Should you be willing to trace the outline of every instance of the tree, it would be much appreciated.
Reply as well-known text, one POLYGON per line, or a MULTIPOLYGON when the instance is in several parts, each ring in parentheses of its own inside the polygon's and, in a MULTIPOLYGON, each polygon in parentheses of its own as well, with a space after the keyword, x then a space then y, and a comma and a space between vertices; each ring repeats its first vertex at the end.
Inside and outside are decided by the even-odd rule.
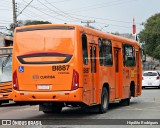
POLYGON ((160 60, 160 30, 159 32, 160 28, 160 13, 158 13, 154 15, 147 19, 146 23, 144 23, 144 29, 140 32, 139 37, 141 43, 142 41, 143 46, 142 44, 142 48, 143 48, 145 53, 152 57, 160 60))
POLYGON ((52 23, 47 21, 43 21, 31 20, 26 20, 25 22, 24 20, 24 25, 31 25, 44 24, 52 24, 52 23))
MULTIPOLYGON (((29 20, 25 20, 25 21, 20 20, 18 21, 17 22, 17 26, 23 26, 32 25, 45 24, 53 24, 51 22, 45 21, 29 20)), ((13 30, 14 30, 14 25, 12 24, 10 24, 10 29, 13 30)))

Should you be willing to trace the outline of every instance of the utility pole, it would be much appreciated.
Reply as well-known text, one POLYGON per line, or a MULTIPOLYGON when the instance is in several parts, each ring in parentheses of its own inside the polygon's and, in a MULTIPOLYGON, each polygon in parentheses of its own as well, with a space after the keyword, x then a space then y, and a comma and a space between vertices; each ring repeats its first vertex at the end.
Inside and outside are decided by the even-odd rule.
POLYGON ((17 25, 17 20, 16 9, 16 5, 15 0, 12 0, 13 12, 13 27, 15 28, 17 25))
POLYGON ((89 24, 91 23, 95 23, 95 19, 94 21, 89 20, 87 21, 81 21, 81 23, 86 23, 88 28, 89 27, 91 26, 89 24))

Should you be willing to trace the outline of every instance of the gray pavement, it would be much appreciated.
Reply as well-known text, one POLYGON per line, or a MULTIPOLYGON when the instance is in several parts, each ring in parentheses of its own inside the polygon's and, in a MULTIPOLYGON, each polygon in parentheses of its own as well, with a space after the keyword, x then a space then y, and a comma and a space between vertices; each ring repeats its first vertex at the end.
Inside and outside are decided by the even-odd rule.
MULTIPOLYGON (((117 103, 111 104, 110 103, 108 112, 104 114, 98 114, 96 109, 91 108, 87 110, 86 110, 79 108, 64 108, 61 114, 44 114, 43 112, 39 111, 38 110, 38 105, 35 106, 23 105, 20 106, 12 102, 8 104, 3 104, 0 108, 0 119, 28 119, 32 120, 35 119, 40 120, 44 120, 48 122, 48 124, 52 123, 54 119, 55 120, 60 124, 64 127, 73 127, 70 123, 75 125, 73 126, 76 127, 83 127, 83 125, 76 125, 76 119, 80 120, 85 121, 85 124, 89 123, 89 124, 93 121, 97 122, 95 121, 98 119, 106 119, 106 121, 110 119, 120 119, 118 120, 113 120, 114 124, 116 121, 120 121, 122 119, 129 119, 127 120, 136 119, 160 119, 160 89, 155 89, 151 88, 149 89, 144 89, 142 95, 139 97, 133 98, 132 97, 130 106, 121 106, 117 103), (68 125, 63 125, 66 124, 68 125)), ((95 128, 100 127, 97 125, 92 125, 94 126, 86 125, 85 126, 85 127, 90 128, 90 127, 95 128)), ((156 127, 160 127, 160 126, 154 126, 148 125, 146 126, 137 126, 140 127, 145 127, 149 128, 156 127)), ((107 125, 108 128, 117 127, 112 125, 111 126, 107 125)), ((106 127, 106 125, 99 125, 102 127, 106 127)), ((128 127, 128 124, 127 126, 123 126, 123 128, 128 127)), ((58 126, 53 126, 58 128, 58 126)), ((123 125, 120 125, 119 128, 123 125)), ((44 126, 47 127, 51 127, 49 126, 44 126)), ((136 126, 132 126, 130 127, 134 127, 136 126)))

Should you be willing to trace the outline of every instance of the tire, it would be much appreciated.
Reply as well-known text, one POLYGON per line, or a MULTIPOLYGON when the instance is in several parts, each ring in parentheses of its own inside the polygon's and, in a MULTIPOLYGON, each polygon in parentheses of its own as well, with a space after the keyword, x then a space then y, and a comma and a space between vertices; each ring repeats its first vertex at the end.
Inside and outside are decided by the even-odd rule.
POLYGON ((102 114, 107 112, 108 108, 108 101, 109 103, 108 93, 107 89, 104 87, 103 86, 101 97, 101 104, 99 106, 99 113, 102 114))
POLYGON ((58 103, 54 103, 52 106, 52 110, 50 111, 42 111, 47 114, 53 113, 56 114, 61 113, 63 105, 64 104, 58 103))

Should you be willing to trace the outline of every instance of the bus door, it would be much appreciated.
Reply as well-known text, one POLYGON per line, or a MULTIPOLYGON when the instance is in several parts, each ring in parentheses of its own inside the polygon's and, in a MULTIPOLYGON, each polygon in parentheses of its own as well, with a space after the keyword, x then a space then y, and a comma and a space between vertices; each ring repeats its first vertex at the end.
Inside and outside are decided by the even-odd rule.
POLYGON ((136 72, 137 75, 136 80, 137 78, 136 83, 137 87, 136 90, 137 88, 136 92, 138 93, 142 92, 139 90, 141 90, 140 83, 140 78, 139 80, 140 74, 139 75, 140 70, 140 66, 139 63, 140 59, 139 56, 139 52, 137 50, 136 55, 136 70, 137 74, 136 72))
POLYGON ((115 69, 115 98, 119 98, 120 92, 120 48, 114 48, 114 55, 115 69))
POLYGON ((91 96, 92 100, 92 104, 96 103, 96 97, 97 99, 96 94, 96 89, 99 89, 97 88, 96 88, 97 82, 96 84, 97 80, 96 82, 97 76, 96 77, 97 71, 97 67, 96 69, 97 65, 97 60, 96 59, 97 55, 97 51, 96 53, 97 49, 97 45, 95 44, 90 44, 90 71, 91 69, 90 73, 91 71, 90 77, 91 75, 91 87, 92 85, 91 89, 92 93, 92 98, 91 96))

